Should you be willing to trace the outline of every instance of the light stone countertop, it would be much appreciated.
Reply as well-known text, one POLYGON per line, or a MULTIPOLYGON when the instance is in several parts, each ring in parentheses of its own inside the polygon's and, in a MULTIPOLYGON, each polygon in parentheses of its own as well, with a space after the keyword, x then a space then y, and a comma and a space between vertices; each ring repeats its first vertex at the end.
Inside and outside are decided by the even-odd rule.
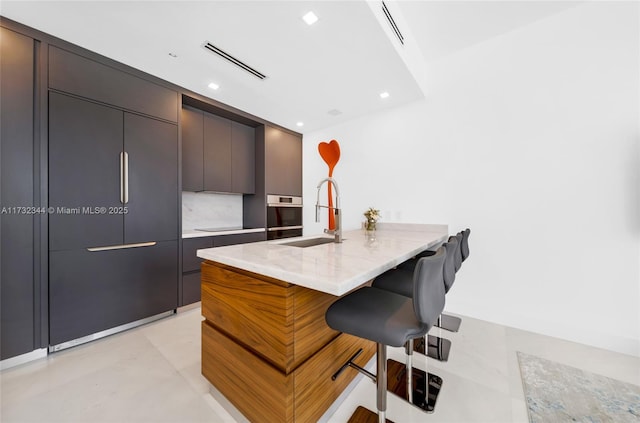
POLYGON ((244 229, 241 228, 237 229, 222 229, 213 231, 191 230, 186 230, 182 232, 182 239, 213 236, 240 234, 252 233, 265 232, 266 228, 260 228, 244 229))
POLYGON ((447 225, 397 224, 379 224, 374 237, 368 236, 363 229, 343 232, 343 244, 329 243, 303 248, 282 244, 298 240, 329 236, 318 235, 259 242, 197 250, 198 257, 274 278, 294 284, 334 295, 340 296, 363 284, 421 252, 445 241, 449 235, 447 225))

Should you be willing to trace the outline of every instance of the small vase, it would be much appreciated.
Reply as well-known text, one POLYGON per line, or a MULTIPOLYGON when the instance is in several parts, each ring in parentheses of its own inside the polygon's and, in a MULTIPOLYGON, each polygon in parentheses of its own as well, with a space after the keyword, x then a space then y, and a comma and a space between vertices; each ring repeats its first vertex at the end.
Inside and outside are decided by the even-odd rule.
POLYGON ((375 231, 376 229, 376 221, 374 220, 367 220, 365 223, 365 227, 366 231, 375 231))

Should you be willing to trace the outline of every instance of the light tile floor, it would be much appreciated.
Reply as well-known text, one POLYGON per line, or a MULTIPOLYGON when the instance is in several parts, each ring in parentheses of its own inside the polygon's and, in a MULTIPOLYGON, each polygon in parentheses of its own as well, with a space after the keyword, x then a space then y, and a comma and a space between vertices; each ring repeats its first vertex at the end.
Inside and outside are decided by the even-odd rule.
MULTIPOLYGON (((208 382, 200 375, 200 308, 195 308, 135 329, 50 355, 45 358, 0 372, 0 419, 3 423, 34 422, 245 422, 242 416, 218 393, 210 394, 208 382)), ((640 385, 640 358, 633 357, 469 318, 464 316, 459 333, 452 333, 435 329, 431 334, 442 335, 454 342, 448 363, 441 363, 415 354, 414 366, 424 369, 428 363, 429 370, 445 379, 434 414, 427 415, 389 394, 387 417, 398 423, 421 422, 527 422, 527 416, 517 360, 516 351, 521 351, 623 381, 640 385)), ((324 417, 322 421, 344 423, 359 404, 375 410, 375 385, 368 379, 360 377, 342 403, 324 417)), ((389 348, 389 357, 403 362, 403 348, 389 348)))

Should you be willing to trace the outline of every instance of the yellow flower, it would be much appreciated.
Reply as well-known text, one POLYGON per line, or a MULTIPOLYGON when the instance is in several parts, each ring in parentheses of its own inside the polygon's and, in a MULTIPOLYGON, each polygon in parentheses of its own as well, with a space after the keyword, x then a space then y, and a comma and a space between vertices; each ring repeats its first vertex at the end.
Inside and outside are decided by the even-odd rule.
POLYGON ((363 213, 365 217, 366 217, 368 221, 376 221, 381 217, 379 213, 379 210, 375 209, 371 206, 368 210, 363 213))

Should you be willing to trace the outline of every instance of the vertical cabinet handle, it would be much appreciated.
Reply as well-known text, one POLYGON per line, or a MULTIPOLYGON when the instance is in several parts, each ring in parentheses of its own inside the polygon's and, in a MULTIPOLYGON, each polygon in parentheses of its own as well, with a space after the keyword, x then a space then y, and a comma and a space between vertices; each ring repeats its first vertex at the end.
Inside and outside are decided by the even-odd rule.
POLYGON ((127 204, 129 200, 129 191, 128 180, 129 172, 128 153, 124 151, 124 204, 127 204))
POLYGON ((124 152, 121 152, 120 155, 120 201, 123 205, 124 203, 124 152))
POLYGON ((120 200, 122 204, 127 204, 129 200, 128 179, 128 152, 121 152, 120 155, 120 200))

